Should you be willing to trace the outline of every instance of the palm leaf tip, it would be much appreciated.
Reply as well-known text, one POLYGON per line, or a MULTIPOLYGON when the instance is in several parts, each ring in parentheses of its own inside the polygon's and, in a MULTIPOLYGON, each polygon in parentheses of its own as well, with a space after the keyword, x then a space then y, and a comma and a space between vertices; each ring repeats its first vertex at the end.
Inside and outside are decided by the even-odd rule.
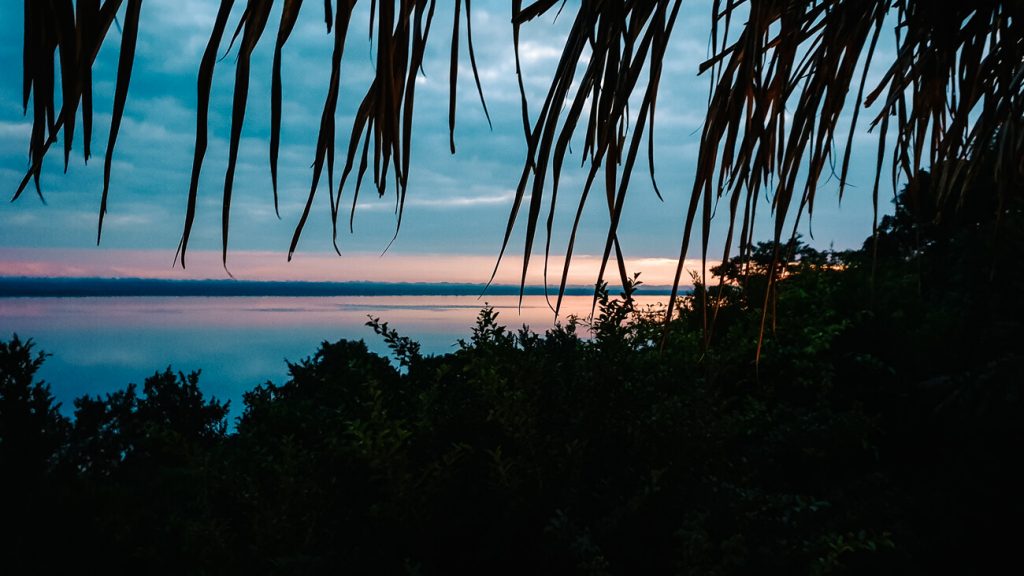
MULTIPOLYGON (((742 255, 751 243, 760 195, 771 196, 774 235, 781 241, 784 227, 813 217, 820 180, 837 167, 840 197, 848 186, 854 135, 863 108, 874 106, 867 122, 879 136, 872 194, 876 213, 883 166, 891 166, 892 181, 908 178, 926 166, 945 166, 937 181, 946 194, 958 194, 982 169, 970 154, 994 142, 1001 159, 994 167, 1008 183, 1024 173, 1024 105, 1024 17, 1020 2, 935 3, 923 0, 715 1, 712 5, 710 56, 699 69, 710 72, 711 87, 683 229, 682 258, 692 238, 707 259, 713 208, 723 197, 729 207, 725 256, 735 244, 742 255), (899 36, 885 63, 876 47, 887 22, 899 21, 899 36), (881 73, 880 80, 868 87, 870 69, 881 73)), ((668 46, 681 0, 564 3, 553 0, 511 2, 513 43, 527 151, 499 257, 504 254, 517 220, 527 219, 524 257, 531 257, 541 214, 547 209, 545 257, 551 255, 550 238, 562 167, 571 139, 583 136, 583 158, 593 175, 580 196, 579 208, 589 201, 590 186, 603 182, 610 224, 603 253, 607 267, 622 253, 617 227, 646 129, 649 176, 656 195, 662 197, 654 167, 654 118, 668 46), (545 98, 531 121, 519 55, 519 28, 556 7, 576 11, 545 98)), ((324 1, 327 32, 335 34, 331 84, 325 102, 308 201, 288 251, 294 252, 324 168, 331 194, 332 242, 337 249, 337 218, 345 187, 356 170, 349 229, 364 175, 381 196, 392 185, 399 229, 409 187, 416 72, 422 69, 435 0, 383 0, 372 4, 370 26, 378 47, 373 78, 351 127, 343 174, 334 188, 335 124, 344 44, 355 0, 324 1)), ((63 132, 64 165, 67 169, 80 109, 84 155, 88 160, 93 126, 92 65, 123 0, 25 1, 22 106, 33 122, 29 140, 29 167, 13 199, 34 183, 38 195, 45 156, 63 132)), ((250 58, 268 20, 271 0, 248 0, 232 41, 240 40, 222 220, 223 249, 226 254, 233 179, 248 90, 250 58)), ((200 67, 196 147, 180 250, 183 262, 194 220, 199 178, 207 146, 208 111, 213 70, 233 1, 223 0, 200 67)), ((100 239, 111 181, 110 164, 127 99, 141 0, 127 0, 97 234, 100 239)), ((270 168, 276 213, 280 213, 278 169, 281 141, 284 49, 303 2, 283 0, 272 71, 270 168)), ((464 0, 455 0, 449 80, 449 149, 455 152, 456 96, 464 0)), ((465 0, 466 52, 485 117, 494 126, 483 92, 473 35, 471 0, 465 0)), ((572 255, 578 222, 574 223, 567 252, 572 255)))

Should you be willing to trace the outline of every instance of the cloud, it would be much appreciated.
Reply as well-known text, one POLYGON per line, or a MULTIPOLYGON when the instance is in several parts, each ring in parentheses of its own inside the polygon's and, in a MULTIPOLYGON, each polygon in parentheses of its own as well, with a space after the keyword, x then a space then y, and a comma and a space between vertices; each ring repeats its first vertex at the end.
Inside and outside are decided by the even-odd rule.
MULTIPOLYGON (((407 209, 419 207, 441 209, 452 209, 483 206, 508 205, 514 197, 514 192, 509 192, 496 195, 470 196, 460 196, 433 198, 416 197, 408 199, 405 204, 407 209)), ((393 205, 387 205, 380 203, 358 203, 357 211, 393 209, 393 205)))
POLYGON ((28 122, 12 122, 0 121, 0 138, 5 140, 12 139, 26 140, 29 136, 31 132, 31 124, 28 122))

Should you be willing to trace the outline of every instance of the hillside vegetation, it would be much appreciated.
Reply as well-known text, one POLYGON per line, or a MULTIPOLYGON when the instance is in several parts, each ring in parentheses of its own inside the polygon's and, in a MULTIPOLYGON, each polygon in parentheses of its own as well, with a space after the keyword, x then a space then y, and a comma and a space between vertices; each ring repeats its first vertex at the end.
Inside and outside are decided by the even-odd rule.
POLYGON ((877 574, 988 573, 1020 558, 1024 432, 1021 388, 1024 378, 1021 206, 965 205, 951 218, 927 192, 927 179, 903 192, 896 210, 862 251, 821 252, 794 241, 787 246, 761 245, 746 260, 731 260, 717 270, 724 283, 695 286, 667 327, 656 311, 635 309, 629 297, 602 297, 582 339, 575 319, 542 334, 505 328, 493 310, 483 309, 470 339, 446 356, 421 356, 418 345, 375 319, 369 325, 393 350, 390 359, 370 352, 362 341, 325 342, 312 356, 291 365, 288 382, 258 385, 244 396, 244 413, 229 431, 226 404, 202 396, 198 374, 160 370, 144 382, 103 397, 79 397, 70 420, 60 415, 47 385, 34 379, 45 356, 17 337, 0 345, 0 496, 8 533, 3 539, 5 574, 51 571, 69 562, 80 571, 192 574, 539 574, 877 574), (765 295, 770 273, 777 273, 776 289, 765 295), (776 247, 783 263, 771 271, 776 247))

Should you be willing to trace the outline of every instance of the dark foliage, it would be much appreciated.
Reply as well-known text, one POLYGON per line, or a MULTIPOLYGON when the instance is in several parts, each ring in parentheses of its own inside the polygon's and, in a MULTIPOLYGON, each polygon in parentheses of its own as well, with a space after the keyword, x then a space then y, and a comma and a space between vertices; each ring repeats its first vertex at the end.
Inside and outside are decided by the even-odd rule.
POLYGON ((32 354, 33 344, 31 340, 23 341, 16 335, 8 342, 0 342, 0 520, 4 529, 0 533, 0 554, 7 559, 4 564, 16 570, 29 566, 27 558, 13 554, 45 538, 56 510, 51 494, 55 491, 54 468, 66 439, 69 423, 58 411, 59 407, 45 382, 35 381, 35 375, 46 357, 43 353, 32 354))
POLYGON ((5 493, 22 530, 7 561, 45 572, 57 549, 81 571, 131 569, 153 573, 268 574, 371 573, 731 574, 988 573, 1017 559, 1024 445, 1021 277, 1021 205, 999 203, 994 185, 968 195, 986 204, 950 212, 925 177, 899 196, 896 212, 862 251, 823 253, 798 243, 761 245, 717 268, 721 284, 698 287, 680 303, 666 333, 657 311, 637 309, 631 300, 600 294, 597 317, 581 326, 575 318, 542 334, 505 329, 492 309, 483 309, 470 339, 449 355, 424 357, 416 344, 375 319, 367 324, 391 347, 391 359, 369 352, 363 342, 324 343, 312 357, 291 365, 287 383, 260 385, 244 396, 245 409, 232 433, 225 430, 226 405, 203 399, 195 374, 156 373, 138 394, 134 385, 104 398, 80 398, 71 423, 60 416, 45 385, 32 380, 43 359, 17 338, 0 346, 0 443, 5 493), (716 316, 707 332, 703 301, 716 316), (760 363, 754 362, 764 321, 760 363))

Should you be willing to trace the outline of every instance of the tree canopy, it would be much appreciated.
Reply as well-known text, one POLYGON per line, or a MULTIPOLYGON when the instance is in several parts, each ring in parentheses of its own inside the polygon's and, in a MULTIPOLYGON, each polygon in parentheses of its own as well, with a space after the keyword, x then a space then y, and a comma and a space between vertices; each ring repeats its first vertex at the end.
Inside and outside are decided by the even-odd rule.
MULTIPOLYGON (((729 209, 722 261, 751 251, 758 196, 770 196, 776 246, 786 237, 785 225, 812 214, 819 180, 834 172, 843 195, 856 128, 866 121, 879 137, 873 193, 876 217, 883 168, 890 164, 893 187, 928 167, 942 167, 935 175, 941 196, 957 197, 978 174, 977 150, 993 145, 997 159, 992 165, 1002 204, 1024 170, 1024 1, 842 0, 712 0, 711 29, 680 31, 708 36, 710 55, 698 71, 711 83, 695 175, 685 218, 675 283, 678 287, 686 254, 696 234, 706 262, 714 207, 724 200, 729 209), (876 48, 883 33, 895 33, 895 51, 882 57, 876 48), (860 111, 873 104, 873 117, 862 120, 860 111), (881 73, 880 80, 869 83, 870 72, 881 73)), ((503 256, 517 223, 525 219, 523 283, 546 208, 545 262, 551 251, 551 229, 564 160, 572 138, 582 132, 589 171, 567 247, 559 294, 564 290, 579 219, 593 186, 603 184, 610 219, 598 283, 611 262, 625 285, 628 278, 616 231, 636 164, 646 143, 649 177, 654 179, 654 130, 661 75, 683 0, 601 1, 512 0, 510 14, 527 152, 504 234, 503 256), (527 101, 519 55, 519 30, 539 16, 563 12, 573 20, 548 90, 539 107, 527 101)), ((325 170, 335 238, 344 190, 351 189, 352 211, 364 178, 380 193, 395 191, 399 226, 409 181, 416 77, 437 18, 450 22, 451 51, 449 116, 450 150, 455 153, 456 91, 461 40, 465 39, 481 102, 487 113, 473 51, 472 0, 438 4, 435 0, 372 0, 367 25, 376 46, 375 69, 346 139, 338 150, 336 117, 346 36, 361 23, 352 21, 357 0, 324 0, 324 23, 334 38, 330 83, 323 108, 308 198, 288 251, 294 252, 325 170), (345 161, 336 182, 335 153, 345 161)), ((82 117, 83 157, 90 158, 93 122, 92 65, 116 18, 122 13, 118 72, 104 170, 103 198, 99 214, 98 242, 111 181, 111 165, 131 78, 142 0, 25 0, 24 107, 34 118, 29 147, 31 166, 14 198, 34 179, 37 190, 44 157, 61 137, 66 168, 78 117, 82 117)), ((222 0, 199 70, 195 154, 178 257, 184 267, 206 148, 211 82, 230 24, 233 31, 228 45, 237 47, 230 147, 223 188, 222 249, 226 266, 234 173, 247 103, 251 55, 270 23, 274 0, 248 0, 238 22, 230 21, 235 0, 222 0)), ((269 164, 276 197, 281 123, 281 57, 304 2, 284 0, 274 46, 269 164)))

